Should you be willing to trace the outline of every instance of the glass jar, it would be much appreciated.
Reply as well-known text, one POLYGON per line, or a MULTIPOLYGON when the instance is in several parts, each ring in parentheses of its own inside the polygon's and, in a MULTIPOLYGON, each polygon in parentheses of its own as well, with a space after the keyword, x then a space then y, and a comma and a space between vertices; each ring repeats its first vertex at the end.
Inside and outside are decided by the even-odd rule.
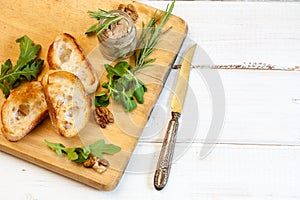
MULTIPOLYGON (((99 45, 99 49, 106 59, 111 60, 124 59, 132 55, 135 49, 136 45, 136 28, 133 21, 130 16, 126 13, 122 11, 118 10, 113 10, 109 12, 111 13, 124 16, 123 18, 117 22, 110 25, 109 28, 103 31, 99 34, 97 36, 100 43, 99 45)), ((98 23, 103 23, 105 19, 103 20, 98 23)))

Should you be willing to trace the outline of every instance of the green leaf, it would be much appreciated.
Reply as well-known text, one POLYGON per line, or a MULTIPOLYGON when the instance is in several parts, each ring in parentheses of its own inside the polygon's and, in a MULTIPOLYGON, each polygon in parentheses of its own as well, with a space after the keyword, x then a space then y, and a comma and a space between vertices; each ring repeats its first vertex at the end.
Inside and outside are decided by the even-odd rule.
POLYGON ((110 82, 106 82, 102 84, 102 87, 108 89, 109 83, 110 82))
POLYGON ((94 33, 97 31, 98 23, 96 23, 94 24, 88 28, 88 29, 85 33, 85 34, 89 34, 94 33))
POLYGON ((38 53, 41 47, 40 45, 34 45, 33 42, 28 36, 24 35, 23 37, 17 39, 16 42, 19 43, 20 43, 20 54, 19 58, 15 67, 13 67, 13 71, 18 71, 20 67, 23 67, 24 65, 37 57, 37 53, 38 53))
POLYGON ((36 60, 31 63, 29 63, 22 68, 22 73, 21 71, 20 76, 25 77, 28 81, 32 80, 36 80, 37 79, 37 75, 41 72, 43 65, 44 61, 40 59, 38 59, 36 60))
POLYGON ((118 62, 114 67, 115 72, 120 76, 124 75, 125 74, 129 72, 127 71, 132 69, 132 68, 129 64, 129 63, 125 61, 120 61, 122 62, 118 62))
POLYGON ((78 157, 78 155, 76 151, 75 153, 75 148, 64 148, 64 150, 67 154, 67 158, 70 160, 72 160, 72 161, 77 159, 78 157))
POLYGON ((125 109, 126 112, 129 112, 135 109, 137 106, 136 102, 134 100, 130 99, 131 100, 127 101, 125 109))
POLYGON ((1 83, 0 82, 0 87, 2 91, 5 96, 6 99, 10 94, 10 91, 8 87, 7 89, 7 86, 5 84, 1 83))
POLYGON ((17 39, 16 42, 20 43, 20 54, 16 65, 14 66, 9 58, 3 65, 2 63, 1 68, 0 83, 2 83, 1 87, 6 99, 9 95, 9 90, 17 87, 21 84, 23 80, 30 81, 37 78, 37 76, 42 70, 44 62, 43 60, 37 58, 38 53, 41 47, 40 45, 34 45, 32 40, 29 39, 25 34, 23 37, 17 39))
POLYGON ((52 143, 46 140, 44 141, 48 146, 49 147, 57 153, 57 155, 62 156, 63 152, 63 149, 66 147, 62 144, 58 143, 52 143))
MULTIPOLYGON (((128 95, 127 93, 123 92, 119 92, 116 98, 115 99, 115 101, 119 102, 125 109, 126 112, 129 112, 135 109, 137 106, 136 102, 132 99, 131 94, 128 95)), ((114 99, 114 96, 112 96, 113 97, 114 99)))
POLYGON ((134 91, 134 94, 133 94, 135 97, 138 103, 143 104, 144 102, 144 89, 143 85, 138 85, 134 91))
POLYGON ((88 154, 90 154, 89 152, 87 155, 84 153, 80 151, 81 152, 77 152, 78 158, 74 160, 73 161, 77 163, 82 163, 88 160, 88 154))
POLYGON ((118 74, 114 71, 114 69, 111 65, 107 64, 104 65, 104 66, 107 72, 108 72, 107 77, 109 79, 110 79, 114 76, 118 74))
POLYGON ((66 148, 63 144, 57 143, 53 143, 46 140, 44 141, 46 145, 56 152, 58 156, 62 156, 63 153, 67 154, 68 159, 77 163, 82 163, 88 160, 89 156, 91 153, 95 156, 99 158, 103 158, 103 154, 113 154, 118 152, 122 149, 121 148, 115 145, 111 144, 105 144, 104 140, 102 139, 97 141, 90 145, 87 145, 82 147, 70 148, 66 148))
POLYGON ((105 144, 105 141, 102 139, 95 142, 89 146, 92 154, 97 157, 101 159, 103 158, 103 154, 114 154, 120 151, 121 149, 121 148, 113 144, 105 144))
POLYGON ((90 147, 89 146, 85 146, 80 149, 82 150, 81 154, 83 158, 87 159, 89 155, 91 152, 90 147))
POLYGON ((162 30, 163 26, 165 25, 169 18, 173 10, 175 4, 175 0, 173 0, 173 1, 170 6, 168 5, 163 15, 157 15, 157 12, 155 12, 151 19, 150 19, 146 28, 144 24, 142 26, 142 32, 137 42, 137 49, 134 54, 135 61, 136 67, 134 71, 135 73, 139 71, 143 68, 148 65, 154 61, 154 59, 150 59, 146 60, 149 55, 151 54, 158 43, 160 39, 160 36, 163 35, 162 30), (159 22, 157 25, 155 23, 159 22))
POLYGON ((115 67, 113 68, 116 75, 121 76, 122 76, 127 73, 128 67, 128 66, 121 63, 117 63, 119 64, 115 65, 115 67))
POLYGON ((101 22, 96 23, 89 27, 85 34, 92 34, 94 33, 99 34, 103 31, 109 28, 110 25, 119 21, 123 18, 123 16, 114 14, 103 10, 99 10, 98 12, 90 11, 88 11, 88 15, 89 14, 91 18, 94 18, 98 20, 102 19, 106 19, 102 21, 104 22, 99 23, 101 22))
POLYGON ((94 103, 96 106, 105 107, 109 105, 109 95, 105 92, 100 92, 102 93, 97 94, 94 99, 94 103))
POLYGON ((98 20, 108 18, 112 18, 116 16, 115 14, 111 13, 101 9, 98 10, 100 11, 88 11, 89 16, 92 18, 94 18, 98 20))
POLYGON ((133 81, 133 77, 128 75, 129 74, 124 74, 123 76, 113 82, 115 83, 114 85, 114 89, 120 92, 124 92, 122 91, 128 92, 129 88, 130 90, 132 79, 133 81))
POLYGON ((79 163, 85 162, 87 160, 90 153, 90 149, 88 146, 73 148, 66 148, 63 144, 57 143, 52 143, 45 140, 45 143, 60 156, 62 156, 63 153, 67 154, 67 158, 72 161, 79 163))
POLYGON ((104 65, 107 72, 108 72, 107 77, 110 80, 102 85, 102 87, 107 89, 107 91, 104 91, 95 96, 94 104, 97 106, 107 106, 109 103, 109 99, 111 95, 113 100, 121 104, 124 108, 127 113, 133 110, 137 107, 135 100, 139 103, 144 103, 144 92, 146 92, 146 88, 143 82, 138 79, 131 71, 133 69, 129 63, 124 61, 120 62, 116 63, 114 67, 108 64, 104 65))
POLYGON ((149 64, 154 62, 156 59, 157 58, 153 58, 149 59, 145 61, 144 60, 144 65, 149 65, 149 64))
POLYGON ((12 67, 12 64, 10 59, 9 59, 7 60, 6 60, 4 64, 1 65, 1 75, 5 75, 12 67))

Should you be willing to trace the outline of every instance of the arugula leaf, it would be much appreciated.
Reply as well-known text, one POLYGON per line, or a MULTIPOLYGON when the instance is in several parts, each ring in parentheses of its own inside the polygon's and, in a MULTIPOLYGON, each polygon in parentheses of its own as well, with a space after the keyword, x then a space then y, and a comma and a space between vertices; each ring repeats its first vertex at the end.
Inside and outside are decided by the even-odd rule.
POLYGON ((112 97, 115 101, 119 103, 124 107, 126 112, 129 112, 136 108, 137 106, 136 102, 133 100, 132 95, 128 94, 124 92, 114 92, 112 96, 112 97))
POLYGON ((66 147, 62 144, 56 143, 47 142, 49 141, 45 140, 45 143, 53 150, 58 154, 56 155, 62 156, 63 152, 63 149, 66 147))
POLYGON ((96 106, 105 107, 109 105, 109 96, 106 92, 102 92, 100 93, 95 96, 94 103, 96 106))
POLYGON ((66 154, 67 152, 67 158, 70 160, 74 161, 78 158, 78 154, 79 153, 75 152, 75 148, 65 148, 63 149, 66 154))
POLYGON ((6 60, 6 61, 3 65, 2 63, 1 70, 1 74, 5 74, 9 71, 8 70, 12 68, 12 64, 10 59, 6 60))
POLYGON ((81 152, 82 150, 81 155, 84 159, 87 159, 89 155, 91 152, 90 147, 89 146, 85 146, 81 148, 80 149, 81 152))
POLYGON ((77 163, 81 163, 85 162, 88 158, 88 157, 91 152, 89 146, 86 146, 82 147, 70 148, 66 148, 63 150, 67 153, 67 157, 68 159, 77 163))
POLYGON ((72 148, 66 148, 63 144, 57 143, 53 143, 46 140, 45 139, 45 144, 46 144, 53 150, 58 154, 56 155, 62 156, 63 154, 67 154, 67 158, 72 161, 79 163, 83 163, 84 162, 88 159, 88 155, 91 153, 90 150, 89 146, 72 148))
POLYGON ((102 84, 102 88, 108 89, 100 93, 95 96, 94 103, 97 106, 108 106, 110 97, 117 102, 121 104, 124 108, 127 113, 133 110, 137 107, 137 103, 144 104, 144 94, 147 89, 144 83, 140 80, 130 71, 133 70, 132 66, 128 62, 122 61, 117 63, 116 63, 114 67, 108 64, 104 64, 107 74, 108 82, 102 84))
POLYGON ((30 62, 22 68, 22 72, 20 74, 19 72, 20 76, 21 77, 25 76, 23 77, 26 78, 29 82, 32 79, 37 79, 37 77, 38 73, 42 70, 43 64, 44 61, 40 59, 37 59, 37 60, 30 62))
POLYGON ((99 140, 90 145, 91 153, 97 157, 101 159, 103 158, 103 153, 108 154, 114 154, 120 151, 121 149, 121 148, 113 144, 105 144, 105 142, 102 138, 101 140, 99 140))
POLYGON ((81 147, 70 148, 66 148, 63 144, 57 143, 53 143, 46 140, 44 141, 46 145, 54 151, 55 151, 57 155, 61 156, 66 153, 68 159, 77 163, 82 163, 88 160, 89 155, 91 154, 97 157, 102 159, 103 158, 103 154, 113 154, 118 152, 122 149, 121 148, 115 145, 111 144, 105 144, 104 140, 102 139, 93 143, 93 144, 81 147))
POLYGON ((0 83, 0 87, 3 92, 3 94, 5 95, 5 99, 6 98, 9 96, 10 92, 6 85, 5 85, 2 83, 0 83))
POLYGON ((24 35, 23 37, 17 39, 16 42, 19 43, 20 43, 20 55, 16 65, 13 69, 14 72, 17 71, 29 62, 35 59, 37 55, 38 52, 40 51, 41 47, 40 45, 34 45, 33 42, 28 36, 24 35))
POLYGON ((104 66, 107 72, 108 72, 107 77, 108 79, 112 79, 113 77, 114 76, 119 75, 117 73, 111 65, 107 64, 104 65, 104 66))
POLYGON ((115 71, 117 72, 119 76, 122 76, 128 72, 128 70, 131 70, 132 68, 131 64, 130 66, 128 62, 122 61, 120 62, 118 62, 114 67, 115 71))
POLYGON ((139 82, 138 86, 136 86, 136 87, 133 94, 135 97, 138 103, 143 104, 144 102, 144 92, 146 91, 146 87, 143 83, 139 82))
POLYGON ((13 66, 11 60, 7 59, 4 64, 1 65, 0 83, 0 87, 6 99, 10 95, 10 90, 15 88, 19 86, 23 80, 29 81, 34 80, 38 77, 37 76, 42 70, 44 62, 43 60, 36 58, 39 52, 41 47, 40 45, 34 45, 32 40, 28 36, 24 35, 23 37, 17 39, 16 42, 20 44, 20 53, 19 57, 15 66, 13 66))

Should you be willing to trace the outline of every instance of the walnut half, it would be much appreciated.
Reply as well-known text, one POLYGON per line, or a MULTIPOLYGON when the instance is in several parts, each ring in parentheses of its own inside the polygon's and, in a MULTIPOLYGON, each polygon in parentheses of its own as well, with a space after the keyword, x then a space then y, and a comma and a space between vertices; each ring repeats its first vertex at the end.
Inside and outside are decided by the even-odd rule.
POLYGON ((113 123, 114 121, 113 115, 107 107, 100 107, 96 106, 95 109, 94 114, 96 122, 100 125, 101 128, 105 128, 109 123, 113 123))
POLYGON ((138 14, 134 6, 131 4, 123 5, 125 4, 120 4, 118 8, 118 10, 124 11, 125 12, 131 17, 134 22, 138 19, 138 14))
POLYGON ((109 162, 105 159, 100 159, 96 157, 89 155, 89 159, 83 163, 83 166, 87 168, 93 168, 95 170, 99 173, 104 173, 102 172, 106 171, 109 166, 109 162))

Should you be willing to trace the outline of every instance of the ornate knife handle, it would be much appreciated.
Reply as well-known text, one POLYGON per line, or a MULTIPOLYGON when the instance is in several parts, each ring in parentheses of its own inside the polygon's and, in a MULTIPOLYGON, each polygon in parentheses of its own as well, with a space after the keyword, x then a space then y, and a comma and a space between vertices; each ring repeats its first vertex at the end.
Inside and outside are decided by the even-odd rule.
POLYGON ((179 124, 178 120, 181 114, 177 112, 172 112, 172 118, 169 122, 167 130, 162 146, 154 178, 154 185, 157 190, 160 190, 164 188, 164 187, 167 183, 171 167, 172 159, 175 145, 177 132, 179 124))

